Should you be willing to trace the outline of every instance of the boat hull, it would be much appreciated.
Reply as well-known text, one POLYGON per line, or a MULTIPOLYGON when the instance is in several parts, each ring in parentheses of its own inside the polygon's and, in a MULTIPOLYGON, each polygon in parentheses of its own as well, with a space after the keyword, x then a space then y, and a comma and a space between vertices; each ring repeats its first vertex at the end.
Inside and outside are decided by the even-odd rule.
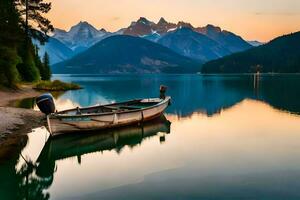
POLYGON ((98 115, 86 115, 78 116, 78 115, 63 117, 65 116, 56 115, 54 114, 49 116, 48 124, 49 130, 53 136, 59 135, 72 132, 85 131, 89 131, 115 128, 144 122, 145 121, 149 121, 156 118, 161 116, 164 112, 168 106, 171 98, 167 98, 156 105, 151 107, 142 109, 122 112, 117 112, 98 115))

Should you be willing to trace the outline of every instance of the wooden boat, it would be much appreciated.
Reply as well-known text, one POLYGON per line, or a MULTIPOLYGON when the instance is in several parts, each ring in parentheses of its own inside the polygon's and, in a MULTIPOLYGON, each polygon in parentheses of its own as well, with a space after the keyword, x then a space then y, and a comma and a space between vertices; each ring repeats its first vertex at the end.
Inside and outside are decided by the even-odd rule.
POLYGON ((166 109, 170 104, 171 97, 165 96, 166 90, 166 86, 160 86, 160 97, 156 98, 142 99, 134 100, 118 103, 81 108, 70 109, 58 112, 55 112, 55 107, 54 100, 51 94, 44 94, 36 98, 36 102, 40 110, 47 115, 48 128, 51 136, 54 136, 69 132, 88 131, 103 129, 113 128, 141 123, 154 119, 162 115, 166 109))
POLYGON ((49 131, 52 136, 70 132, 83 131, 88 131, 111 128, 135 124, 150 120, 161 116, 170 103, 171 98, 169 96, 164 98, 155 98, 135 100, 124 102, 90 107, 82 108, 77 108, 53 113, 47 116, 47 120, 49 131))

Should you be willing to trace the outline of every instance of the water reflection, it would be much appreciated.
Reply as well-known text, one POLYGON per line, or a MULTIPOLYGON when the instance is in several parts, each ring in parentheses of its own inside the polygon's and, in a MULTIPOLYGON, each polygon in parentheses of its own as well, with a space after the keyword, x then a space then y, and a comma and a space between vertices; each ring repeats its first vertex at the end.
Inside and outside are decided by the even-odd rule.
POLYGON ((100 104, 131 99, 158 96, 158 89, 160 85, 167 85, 169 89, 167 93, 173 97, 173 106, 169 108, 168 113, 176 114, 180 117, 188 116, 196 112, 206 113, 209 116, 219 113, 222 109, 226 109, 231 107, 245 99, 252 99, 264 101, 277 108, 294 113, 300 113, 300 101, 298 101, 300 94, 300 75, 238 75, 216 76, 184 75, 149 75, 141 76, 131 75, 123 76, 60 76, 54 77, 63 80, 76 82, 83 86, 83 90, 67 92, 58 99, 61 100, 70 101, 78 105, 85 106, 100 104))
POLYGON ((10 200, 17 199, 21 199, 20 195, 18 195, 19 193, 20 188, 22 188, 23 178, 18 175, 19 174, 15 167, 19 161, 19 156, 22 150, 26 145, 28 138, 27 136, 23 136, 17 140, 15 138, 7 141, 6 145, 0 146, 0 199, 6 199, 10 200))
POLYGON ((136 146, 141 144, 143 140, 160 134, 160 141, 165 141, 165 134, 170 134, 170 122, 163 116, 158 119, 145 123, 141 125, 131 126, 111 130, 86 133, 81 133, 63 136, 50 139, 44 147, 42 152, 38 159, 39 166, 42 168, 50 166, 54 166, 48 162, 53 162, 67 158, 73 157, 77 157, 78 164, 81 164, 81 156, 91 153, 98 152, 108 151, 115 150, 119 155, 124 147, 128 146, 132 149, 136 146))
POLYGON ((58 171, 56 162, 60 160, 68 159, 73 157, 77 158, 78 165, 81 165, 81 158, 88 154, 107 151, 114 151, 121 155, 123 148, 128 147, 133 149, 137 146, 142 144, 143 140, 157 136, 158 141, 165 141, 166 134, 170 134, 170 123, 163 115, 161 118, 145 123, 141 125, 121 128, 109 131, 93 132, 81 134, 61 136, 62 137, 50 138, 45 144, 43 141, 41 132, 45 130, 44 128, 40 129, 38 135, 29 136, 31 145, 31 147, 26 140, 19 151, 13 153, 19 159, 14 159, 13 162, 8 162, 0 159, 4 163, 0 169, 0 175, 4 175, 13 169, 16 169, 8 176, 1 176, 3 181, 10 183, 12 182, 16 184, 9 184, 10 188, 1 188, 4 189, 8 189, 0 192, 0 199, 49 199, 50 197, 48 190, 54 182, 54 174, 58 171), (36 145, 40 145, 44 146, 42 151, 36 160, 34 154, 39 153, 41 148, 37 148, 36 145), (17 191, 17 195, 13 196, 14 191, 17 191))
MULTIPOLYGON (((13 101, 12 100, 9 104, 9 106, 14 107, 30 109, 38 110, 38 108, 35 101, 35 98, 27 98, 23 99, 20 99, 13 101)), ((63 93, 65 92, 58 92, 54 91, 56 92, 51 92, 51 93, 55 99, 60 99, 61 95, 65 94, 63 93)), ((58 101, 58 105, 62 106, 60 107, 62 108, 70 106, 71 105, 63 105, 63 103, 59 102, 58 101)), ((72 101, 72 105, 76 105, 73 103, 72 101)))
POLYGON ((45 144, 45 139, 47 139, 43 133, 45 133, 45 128, 38 128, 40 129, 33 130, 33 132, 27 135, 16 136, 9 138, 4 145, 0 147, 0 199, 14 200, 19 199, 49 199, 49 194, 44 190, 49 187, 49 182, 43 180, 36 176, 36 169, 35 160, 40 152, 41 147, 45 144))
MULTIPOLYGON (((57 109, 62 110, 81 106, 81 107, 127 100, 132 99, 158 96, 158 89, 160 85, 164 85, 168 86, 168 93, 172 98, 172 102, 173 106, 168 109, 168 113, 175 114, 179 117, 184 117, 189 116, 196 112, 200 113, 204 113, 210 116, 220 113, 223 109, 227 109, 246 99, 251 99, 263 101, 279 109, 298 114, 300 113, 300 101, 297 100, 300 98, 300 75, 231 75, 221 76, 217 75, 213 76, 187 75, 128 75, 124 76, 120 75, 109 76, 89 75, 84 76, 64 75, 56 75, 53 79, 58 79, 75 82, 83 86, 84 90, 70 91, 63 93, 55 94, 57 109)), ((34 99, 24 99, 24 100, 13 102, 12 105, 18 107, 39 109, 34 104, 34 99)))
MULTIPOLYGON (((300 162, 298 158, 300 154, 300 136, 299 117, 288 113, 279 111, 262 102, 250 100, 246 100, 212 117, 199 113, 179 120, 173 115, 167 117, 172 121, 172 134, 163 148, 162 155, 155 149, 156 145, 152 144, 152 148, 154 156, 150 156, 147 150, 139 150, 140 154, 147 155, 147 159, 134 162, 137 169, 145 167, 144 162, 148 164, 141 178, 123 185, 117 185, 101 190, 94 189, 85 195, 73 194, 80 199, 197 199, 274 199, 300 199, 300 192, 295 188, 300 188, 300 162), (156 168, 153 172, 148 172, 148 168, 156 168), (151 159, 151 163, 144 160, 151 159), (159 166, 155 167, 158 162, 159 166)), ((128 152, 128 161, 137 161, 130 157, 128 152)), ((135 173, 133 169, 126 173, 135 173)), ((124 174, 126 168, 120 169, 124 174)), ((121 172, 120 177, 125 177, 121 172)))
MULTIPOLYGON (((173 123, 170 131, 170 124, 165 119, 154 123, 101 133, 86 135, 64 136, 47 142, 38 159, 32 159, 33 166, 28 168, 17 167, 21 159, 19 153, 24 151, 24 145, 11 157, 12 161, 0 159, 0 184, 0 199, 23 199, 28 195, 33 199, 39 198, 62 199, 216 199, 224 200, 229 199, 300 199, 300 142, 300 123, 299 80, 298 76, 263 76, 258 77, 246 76, 182 76, 116 77, 86 77, 81 80, 85 86, 85 90, 68 92, 57 98, 58 105, 71 106, 75 103, 83 106, 97 103, 123 100, 138 97, 157 96, 159 84, 169 85, 169 93, 173 98, 173 103, 165 118, 173 123), (122 87, 128 83, 130 87, 122 87), (120 78, 120 85, 116 82, 120 78), (170 135, 164 135, 171 131, 170 135)), ((78 77, 68 77, 73 80, 78 77)), ((33 141, 34 146, 38 143, 33 141)))
MULTIPOLYGON (((300 126, 300 117, 277 109, 260 101, 247 99, 211 117, 203 113, 195 113, 187 117, 180 118, 176 115, 170 113, 165 117, 172 122, 171 134, 164 139, 164 133, 170 132, 170 124, 165 119, 151 124, 146 124, 142 127, 128 127, 124 129, 89 135, 84 136, 80 135, 61 137, 47 142, 37 160, 32 159, 33 166, 18 169, 17 160, 1 167, 0 174, 6 184, 4 198, 17 191, 20 196, 12 199, 26 199, 27 195, 32 199, 134 199, 252 199, 299 199, 300 175, 300 126)), ((1 190, 1 200, 4 195, 1 190)))

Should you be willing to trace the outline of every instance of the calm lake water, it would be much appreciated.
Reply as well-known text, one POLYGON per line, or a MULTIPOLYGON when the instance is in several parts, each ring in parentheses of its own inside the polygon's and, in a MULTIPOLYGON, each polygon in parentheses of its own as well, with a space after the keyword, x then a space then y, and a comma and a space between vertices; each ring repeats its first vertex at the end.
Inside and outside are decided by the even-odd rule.
MULTIPOLYGON (((58 110, 78 106, 86 106, 126 100, 134 98, 155 97, 159 96, 159 85, 168 85, 168 93, 172 98, 172 103, 164 117, 142 126, 130 127, 83 136, 79 135, 62 137, 47 141, 47 130, 42 127, 35 130, 22 140, 20 147, 6 155, 5 159, 0 160, 0 199, 148 199, 215 199, 219 200, 238 199, 271 199, 300 199, 300 75, 262 75, 258 77, 250 75, 208 76, 194 75, 143 75, 96 76, 90 75, 81 76, 57 75, 53 79, 76 82, 85 89, 55 95, 58 110), (31 161, 33 164, 26 164, 20 155, 31 161)), ((22 107, 31 107, 32 100, 28 99, 15 103, 22 107)))

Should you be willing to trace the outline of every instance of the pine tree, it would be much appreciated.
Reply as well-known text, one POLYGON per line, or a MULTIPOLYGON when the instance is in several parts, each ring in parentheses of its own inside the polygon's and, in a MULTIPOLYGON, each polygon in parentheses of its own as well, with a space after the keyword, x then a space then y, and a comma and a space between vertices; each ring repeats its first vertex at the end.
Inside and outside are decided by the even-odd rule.
POLYGON ((48 13, 51 8, 51 3, 44 3, 43 0, 17 0, 19 4, 18 5, 18 9, 20 14, 24 19, 22 22, 25 33, 24 48, 20 49, 20 54, 22 55, 23 63, 18 66, 19 71, 23 71, 21 72, 22 78, 26 81, 35 81, 40 79, 40 77, 44 79, 45 73, 41 62, 36 52, 32 43, 31 38, 34 38, 38 40, 43 44, 47 39, 47 35, 46 35, 49 31, 53 31, 53 27, 48 19, 43 16, 43 14, 48 13), (31 24, 37 26, 42 33, 34 29, 31 24), (25 53, 21 52, 25 49, 25 53))
POLYGON ((47 41, 48 37, 47 38, 47 33, 53 31, 54 29, 51 23, 48 19, 44 17, 44 14, 48 13, 51 9, 51 3, 47 3, 43 2, 45 0, 17 0, 19 5, 18 8, 20 13, 24 18, 23 25, 27 36, 30 37, 37 39, 42 43, 46 41, 47 41), (34 24, 41 32, 37 31, 33 28, 31 24, 34 24))
POLYGON ((16 87, 17 82, 19 81, 19 73, 16 67, 19 62, 20 62, 20 58, 17 54, 16 50, 13 48, 4 47, 0 46, 0 84, 5 85, 11 87, 16 87))
POLYGON ((35 60, 35 54, 34 47, 31 41, 27 44, 25 40, 20 46, 18 50, 18 54, 19 54, 22 60, 22 62, 17 65, 17 68, 19 72, 22 79, 23 80, 29 82, 37 81, 40 80, 40 72, 38 68, 37 67, 35 60))
POLYGON ((51 75, 50 70, 45 68, 34 47, 31 40, 33 38, 37 39, 42 43, 46 41, 47 37, 46 33, 53 30, 53 27, 48 19, 44 18, 44 14, 48 13, 51 8, 51 3, 44 3, 43 0, 0 0, 0 75, 0 84, 15 87, 19 80, 28 81, 35 81, 41 79, 39 78, 48 79, 51 75), (39 31, 36 30, 32 27, 38 27, 39 31))
POLYGON ((1 0, 0 3, 0 61, 0 83, 11 87, 15 87, 19 79, 19 74, 16 66, 21 60, 17 53, 18 42, 20 42, 21 31, 18 26, 19 20, 19 16, 17 11, 15 2, 10 0, 1 0))
POLYGON ((34 59, 36 66, 38 69, 40 73, 40 79, 43 80, 44 80, 45 69, 43 64, 38 53, 39 49, 37 45, 35 45, 34 48, 35 48, 35 52, 34 59))
POLYGON ((42 77, 42 80, 49 80, 51 79, 51 75, 50 62, 49 55, 47 53, 46 51, 43 58, 44 74, 42 77))

